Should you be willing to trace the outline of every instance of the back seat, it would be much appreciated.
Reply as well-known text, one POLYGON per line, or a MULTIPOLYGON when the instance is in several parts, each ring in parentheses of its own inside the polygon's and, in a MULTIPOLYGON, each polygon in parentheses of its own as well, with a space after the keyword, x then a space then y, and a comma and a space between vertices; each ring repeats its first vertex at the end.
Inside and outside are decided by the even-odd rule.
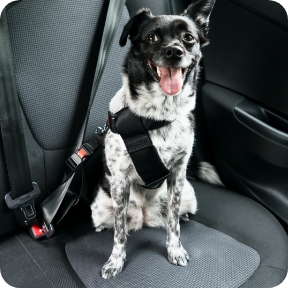
MULTIPOLYGON (((104 0, 62 0, 35 0, 31 1, 23 0, 9 5, 6 9, 10 39, 12 46, 15 73, 20 100, 23 112, 23 122, 33 182, 37 182, 42 192, 39 202, 59 185, 64 172, 66 159, 74 152, 75 142, 80 129, 92 84, 91 75, 86 71, 93 71, 93 40, 104 0)), ((13 214, 7 207, 4 201, 4 195, 10 191, 9 183, 2 143, 0 140, 0 237, 0 267, 3 278, 11 285, 17 287, 85 287, 68 262, 64 247, 67 241, 92 229, 89 208, 83 202, 72 208, 63 221, 56 228, 57 233, 54 238, 36 242, 18 227, 13 214)), ((270 287, 281 282, 286 277, 288 262, 287 234, 272 214, 254 201, 230 191, 195 181, 194 185, 199 203, 199 212, 192 220, 221 232, 254 249, 259 254, 259 266, 241 287, 270 287)), ((154 15, 165 14, 180 14, 192 1, 164 0, 127 0, 100 85, 92 108, 86 133, 85 140, 89 140, 93 135, 97 127, 105 123, 109 101, 121 86, 121 77, 122 63, 129 46, 120 47, 118 43, 123 27, 128 20, 139 8, 149 7, 154 15)), ((101 168, 96 169, 91 163, 88 172, 95 179, 101 174, 101 168)))

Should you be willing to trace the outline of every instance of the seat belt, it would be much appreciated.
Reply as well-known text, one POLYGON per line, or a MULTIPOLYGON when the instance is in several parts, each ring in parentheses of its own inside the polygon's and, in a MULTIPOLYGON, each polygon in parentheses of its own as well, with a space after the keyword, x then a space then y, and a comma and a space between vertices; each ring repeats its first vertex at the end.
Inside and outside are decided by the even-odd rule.
POLYGON ((36 182, 32 183, 27 154, 23 130, 21 115, 21 109, 18 96, 12 59, 12 54, 9 39, 8 30, 5 11, 3 12, 0 21, 0 122, 2 139, 5 155, 11 191, 4 197, 9 208, 13 209, 16 220, 19 225, 23 227, 28 227, 37 222, 35 206, 35 199, 42 194, 36 182))
MULTIPOLYGON (((45 235, 46 234, 45 227, 52 227, 52 220, 54 225, 58 223, 63 218, 70 208, 81 195, 83 190, 83 185, 85 185, 84 172, 84 164, 91 154, 93 154, 101 145, 101 140, 98 138, 94 138, 89 142, 82 145, 89 119, 90 112, 104 69, 105 65, 107 61, 112 43, 119 24, 122 13, 126 0, 110 0, 107 13, 104 27, 100 46, 94 78, 85 120, 79 135, 74 154, 67 160, 67 169, 65 173, 64 179, 58 188, 45 199, 39 206, 40 214, 42 218, 40 225, 45 235), (65 200, 65 196, 70 186, 76 174, 81 175, 81 188, 77 188, 74 190, 78 190, 78 194, 65 200), (65 209, 61 209, 61 203, 66 202, 62 207, 66 206, 65 209)), ((46 236, 50 237, 49 230, 46 236)))
MULTIPOLYGON (((68 176, 66 175, 64 182, 40 204, 37 219, 34 201, 41 193, 37 183, 32 183, 31 178, 23 130, 21 116, 21 110, 17 92, 12 59, 12 54, 9 39, 6 16, 3 12, 0 21, 0 63, 0 95, 1 131, 10 183, 12 191, 5 196, 6 203, 10 209, 13 209, 16 220, 23 227, 31 226, 32 233, 29 233, 37 239, 44 235, 48 238, 53 235, 53 230, 52 222, 58 211, 59 213, 57 223, 61 220, 73 204, 81 195, 81 191, 86 188, 81 187, 79 194, 75 199, 66 199, 66 208, 61 210, 61 205, 77 171, 81 171, 82 179, 84 175, 82 160, 77 166, 68 176)), ((95 73, 86 116, 77 142, 75 153, 79 153, 83 141, 89 117, 90 112, 98 87, 110 50, 119 23, 126 0, 110 0, 107 12, 101 40, 95 73)), ((83 147, 89 154, 89 148, 99 147, 98 143, 94 145, 97 141, 93 139, 90 144, 83 147)), ((86 186, 83 178, 82 186, 86 186)))

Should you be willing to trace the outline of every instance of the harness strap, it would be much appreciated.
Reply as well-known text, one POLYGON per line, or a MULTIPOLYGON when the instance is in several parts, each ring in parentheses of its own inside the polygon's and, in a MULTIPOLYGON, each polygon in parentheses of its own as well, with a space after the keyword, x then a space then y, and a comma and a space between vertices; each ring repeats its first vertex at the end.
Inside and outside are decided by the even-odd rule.
POLYGON ((108 124, 112 132, 115 133, 120 134, 123 140, 137 172, 144 182, 144 185, 139 185, 147 189, 155 189, 160 187, 167 178, 171 175, 171 171, 166 168, 159 155, 148 134, 148 130, 158 129, 172 123, 169 121, 158 121, 146 118, 136 116, 127 107, 114 114, 108 112, 108 124))

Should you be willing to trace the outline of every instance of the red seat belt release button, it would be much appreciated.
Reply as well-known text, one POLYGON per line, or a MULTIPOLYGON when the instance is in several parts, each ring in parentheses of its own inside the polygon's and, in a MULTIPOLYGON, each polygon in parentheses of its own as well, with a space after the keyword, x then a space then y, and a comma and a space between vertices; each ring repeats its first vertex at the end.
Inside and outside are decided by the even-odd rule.
POLYGON ((87 156, 87 152, 82 148, 78 150, 77 155, 81 158, 83 159, 84 158, 87 156))
POLYGON ((36 224, 34 225, 32 225, 29 230, 29 234, 30 234, 32 238, 37 239, 39 239, 43 237, 44 235, 45 237, 45 234, 43 230, 40 226, 41 225, 36 224))

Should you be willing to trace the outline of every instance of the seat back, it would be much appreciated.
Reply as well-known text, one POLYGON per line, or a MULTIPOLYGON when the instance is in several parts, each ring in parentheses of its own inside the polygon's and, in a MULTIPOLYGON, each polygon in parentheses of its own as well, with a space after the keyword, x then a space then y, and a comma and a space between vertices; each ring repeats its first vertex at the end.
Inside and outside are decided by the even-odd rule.
MULTIPOLYGON (((19 99, 23 112, 23 123, 30 168, 33 181, 37 182, 42 192, 42 197, 38 198, 36 203, 42 201, 48 193, 54 191, 63 177, 66 159, 74 152, 75 143, 84 118, 91 90, 97 56, 94 47, 99 39, 97 32, 98 23, 105 20, 105 15, 101 14, 102 8, 109 1, 101 0, 72 0, 66 1, 53 0, 47 1, 43 0, 21 1, 10 3, 5 9, 13 57, 14 67, 19 99)), ((103 75, 91 111, 85 139, 90 139, 98 126, 105 124, 109 101, 121 87, 121 80, 122 65, 125 55, 129 48, 129 43, 124 47, 120 47, 118 43, 123 27, 129 19, 129 14, 133 15, 137 10, 143 7, 149 7, 154 15, 165 14, 178 14, 184 11, 191 1, 149 0, 127 0, 103 75)), ((7 208, 4 197, 10 190, 9 179, 5 162, 3 147, 0 134, 0 236, 9 232, 17 227, 13 212, 7 208)))
MULTIPOLYGON (((59 184, 63 176, 66 160, 73 151, 78 134, 83 122, 91 90, 97 56, 95 49, 95 43, 101 39, 97 33, 98 24, 106 18, 101 12, 104 5, 108 5, 106 0, 62 1, 53 0, 49 1, 41 0, 27 1, 23 0, 8 5, 5 10, 13 58, 15 75, 19 98, 23 112, 23 124, 32 180, 38 183, 43 193, 38 202, 44 199, 48 192, 52 192, 59 184)), ((111 49, 111 53, 104 72, 93 106, 90 119, 85 138, 92 137, 97 126, 104 125, 109 101, 121 86, 121 73, 124 56, 129 47, 120 48, 118 43, 124 24, 130 19, 126 6, 123 11, 121 21, 111 49)), ((6 167, 2 141, 0 141, 0 235, 10 232, 17 227, 12 211, 8 209, 4 201, 4 195, 10 191, 9 179, 6 167)))

